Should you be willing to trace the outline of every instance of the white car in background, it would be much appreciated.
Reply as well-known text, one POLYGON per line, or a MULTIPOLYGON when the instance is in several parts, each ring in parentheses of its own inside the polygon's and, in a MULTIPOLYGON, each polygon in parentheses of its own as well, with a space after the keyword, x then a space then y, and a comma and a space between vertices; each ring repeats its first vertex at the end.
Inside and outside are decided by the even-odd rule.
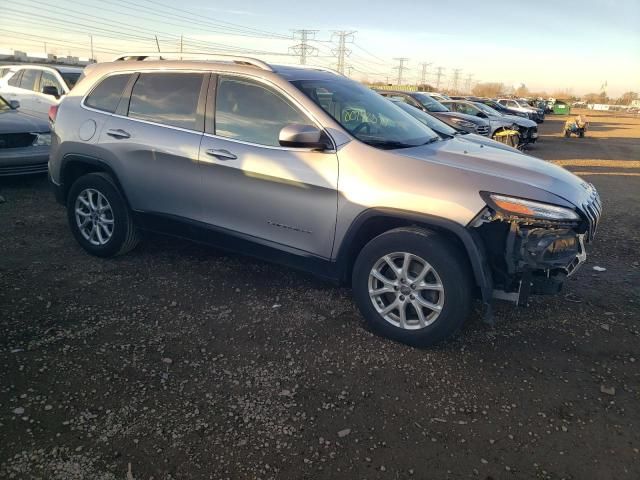
POLYGON ((82 74, 83 68, 67 66, 44 66, 23 64, 19 65, 3 66, 2 68, 7 70, 0 80, 0 94, 9 102, 16 100, 21 104, 21 112, 47 119, 49 107, 58 104, 63 97, 71 90, 82 74))

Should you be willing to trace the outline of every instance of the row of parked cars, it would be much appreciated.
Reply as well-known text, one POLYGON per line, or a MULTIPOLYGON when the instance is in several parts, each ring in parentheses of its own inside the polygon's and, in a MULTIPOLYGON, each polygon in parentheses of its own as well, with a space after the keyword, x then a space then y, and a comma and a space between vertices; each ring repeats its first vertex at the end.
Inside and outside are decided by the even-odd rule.
POLYGON ((413 345, 430 345, 458 332, 471 310, 474 299, 482 300, 486 320, 491 321, 491 304, 495 298, 526 304, 530 294, 558 292, 564 280, 586 260, 585 245, 593 239, 602 208, 595 188, 564 169, 489 139, 499 118, 505 128, 514 125, 533 128, 524 117, 499 115, 468 100, 442 99, 436 104, 453 106, 437 113, 410 105, 400 91, 385 97, 334 71, 320 67, 272 65, 256 59, 208 55, 205 61, 169 59, 163 54, 134 54, 86 68, 82 78, 48 114, 52 130, 48 173, 57 200, 65 207, 71 233, 83 249, 95 256, 110 257, 134 250, 144 230, 180 236, 305 270, 338 283, 351 285, 356 304, 374 332, 413 345), (469 118, 483 121, 489 130, 463 134, 457 120, 469 118), (458 111, 457 105, 471 106, 486 117, 458 111))
POLYGON ((544 110, 529 106, 525 106, 512 99, 492 99, 476 97, 450 97, 440 93, 426 92, 414 92, 383 90, 377 90, 380 94, 388 98, 405 103, 434 116, 453 127, 469 133, 473 133, 494 139, 500 136, 503 132, 511 130, 518 133, 517 147, 523 148, 534 143, 538 140, 538 133, 537 124, 544 121, 544 110))

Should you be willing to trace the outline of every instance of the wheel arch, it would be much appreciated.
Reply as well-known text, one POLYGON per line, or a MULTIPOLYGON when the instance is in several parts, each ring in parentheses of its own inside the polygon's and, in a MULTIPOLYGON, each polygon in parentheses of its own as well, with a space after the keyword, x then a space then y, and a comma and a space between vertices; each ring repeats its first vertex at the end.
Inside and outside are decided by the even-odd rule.
POLYGON ((479 288, 483 301, 487 302, 491 299, 493 287, 490 269, 487 263, 482 242, 476 233, 453 221, 442 217, 394 209, 368 209, 361 213, 349 227, 338 248, 336 260, 340 267, 340 281, 347 282, 350 277, 356 258, 361 250, 370 240, 383 233, 392 229, 405 226, 416 226, 434 231, 451 240, 465 256, 473 273, 475 284, 479 288))
POLYGON ((78 154, 67 154, 62 159, 60 171, 60 177, 61 181, 59 199, 62 203, 66 204, 67 197, 71 187, 76 180, 82 176, 91 173, 96 173, 100 172, 109 174, 118 189, 124 198, 128 206, 130 206, 126 195, 116 173, 110 165, 104 161, 96 157, 78 154))

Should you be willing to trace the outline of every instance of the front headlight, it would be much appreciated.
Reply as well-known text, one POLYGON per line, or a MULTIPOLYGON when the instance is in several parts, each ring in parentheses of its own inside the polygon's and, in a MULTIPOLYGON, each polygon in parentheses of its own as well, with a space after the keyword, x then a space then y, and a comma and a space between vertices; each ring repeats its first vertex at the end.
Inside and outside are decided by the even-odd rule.
POLYGON ((451 118, 451 121, 455 123, 457 125, 464 128, 471 128, 475 129, 475 124, 471 122, 462 119, 456 118, 451 118))
POLYGON ((564 220, 574 221, 580 219, 579 215, 573 210, 567 208, 545 203, 513 197, 485 192, 480 193, 489 206, 500 212, 511 215, 535 218, 539 219, 563 221, 564 220))
POLYGON ((51 134, 49 133, 35 133, 36 137, 36 138, 32 144, 34 146, 47 146, 51 145, 51 134))

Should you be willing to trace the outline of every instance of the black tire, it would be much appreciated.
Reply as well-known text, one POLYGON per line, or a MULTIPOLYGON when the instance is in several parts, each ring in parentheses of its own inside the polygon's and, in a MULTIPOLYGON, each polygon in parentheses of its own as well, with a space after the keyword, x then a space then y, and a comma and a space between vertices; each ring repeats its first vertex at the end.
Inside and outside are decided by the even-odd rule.
POLYGON ((383 233, 369 242, 360 252, 354 266, 352 277, 353 296, 362 314, 373 331, 387 337, 412 346, 429 346, 451 337, 461 328, 469 314, 472 302, 472 275, 464 253, 440 236, 431 231, 416 227, 402 227, 383 233), (444 302, 440 313, 432 324, 413 330, 404 329, 389 322, 377 311, 369 294, 369 275, 378 260, 385 256, 395 252, 406 252, 420 257, 430 264, 440 277, 444 291, 444 302))
POLYGON ((105 173, 99 172, 85 175, 76 180, 71 187, 67 199, 67 216, 70 228, 76 240, 88 253, 100 257, 110 257, 123 254, 135 248, 139 240, 138 233, 133 221, 131 213, 125 200, 111 176, 105 173), (97 191, 105 197, 109 203, 113 216, 113 234, 103 245, 94 245, 83 236, 76 221, 75 206, 78 196, 87 189, 92 189, 97 191))
POLYGON ((579 131, 579 138, 584 138, 585 134, 585 132, 583 131, 579 131))

